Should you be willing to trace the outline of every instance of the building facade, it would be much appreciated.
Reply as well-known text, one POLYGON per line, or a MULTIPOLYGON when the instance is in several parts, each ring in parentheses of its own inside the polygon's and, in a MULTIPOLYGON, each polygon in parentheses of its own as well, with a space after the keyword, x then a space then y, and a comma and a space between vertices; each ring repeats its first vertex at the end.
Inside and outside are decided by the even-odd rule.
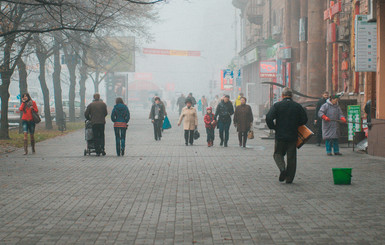
POLYGON ((281 86, 288 86, 301 94, 296 99, 304 103, 315 100, 325 91, 341 95, 341 102, 346 114, 349 105, 359 105, 361 109, 361 117, 365 120, 368 116, 364 110, 367 103, 371 100, 369 116, 373 119, 373 126, 368 134, 368 150, 370 154, 385 156, 385 151, 378 149, 385 147, 385 79, 385 0, 244 0, 233 0, 233 5, 240 10, 241 28, 242 50, 239 54, 243 77, 242 88, 253 101, 261 107, 267 107, 279 99, 281 86), (265 76, 261 73, 265 61, 275 65, 274 75, 265 76), (364 28, 376 26, 376 36, 370 31, 366 34, 359 28, 362 24, 364 28), (367 53, 370 57, 362 56, 362 52, 367 53))

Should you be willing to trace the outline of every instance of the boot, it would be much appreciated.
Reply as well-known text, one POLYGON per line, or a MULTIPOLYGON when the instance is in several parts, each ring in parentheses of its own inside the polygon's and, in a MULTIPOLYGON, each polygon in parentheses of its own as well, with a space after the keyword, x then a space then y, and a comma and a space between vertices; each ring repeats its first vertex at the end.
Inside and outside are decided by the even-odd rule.
POLYGON ((35 140, 33 139, 31 139, 31 141, 32 153, 35 153, 35 140))
POLYGON ((26 138, 24 141, 24 155, 27 155, 28 153, 28 141, 26 138))
POLYGON ((211 142, 209 142, 207 143, 208 147, 211 147, 211 142))

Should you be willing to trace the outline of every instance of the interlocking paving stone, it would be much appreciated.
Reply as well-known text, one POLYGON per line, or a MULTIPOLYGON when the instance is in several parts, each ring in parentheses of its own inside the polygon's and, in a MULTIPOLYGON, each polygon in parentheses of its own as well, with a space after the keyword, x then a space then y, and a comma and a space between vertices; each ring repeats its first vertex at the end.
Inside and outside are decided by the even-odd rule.
POLYGON ((218 134, 214 148, 207 148, 201 117, 199 118, 201 137, 192 147, 184 146, 183 129, 176 127, 176 115, 170 115, 173 128, 165 132, 161 142, 153 141, 152 128, 144 112, 132 111, 133 118, 128 129, 126 156, 116 158, 112 123, 106 125, 106 137, 107 157, 83 156, 85 146, 84 131, 80 131, 37 144, 37 154, 24 156, 21 150, 0 157, 0 244, 312 244, 385 244, 385 193, 383 189, 383 177, 385 173, 385 159, 355 153, 349 148, 342 148, 343 157, 327 157, 324 148, 307 144, 299 151, 297 174, 293 184, 289 185, 278 182, 278 171, 272 159, 273 141, 251 140, 247 149, 239 148, 233 126, 229 148, 218 147, 218 134), (352 186, 337 186, 333 184, 331 167, 353 167, 352 186))

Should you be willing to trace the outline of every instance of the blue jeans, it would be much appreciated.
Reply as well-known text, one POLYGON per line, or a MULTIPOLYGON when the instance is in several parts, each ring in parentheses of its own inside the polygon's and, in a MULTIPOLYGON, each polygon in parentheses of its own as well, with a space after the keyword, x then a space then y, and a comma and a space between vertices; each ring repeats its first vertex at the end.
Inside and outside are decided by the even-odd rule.
POLYGON ((126 131, 127 129, 123 127, 114 127, 116 143, 116 151, 118 156, 120 156, 121 152, 121 151, 125 149, 125 145, 126 131))
POLYGON ((332 148, 333 146, 334 153, 339 153, 339 146, 338 139, 327 139, 325 142, 326 148, 326 152, 329 154, 333 153, 332 152, 332 148))
POLYGON ((220 137, 222 143, 224 141, 226 143, 227 143, 229 139, 229 131, 231 123, 231 121, 227 122, 219 121, 218 122, 219 133, 220 137))
POLYGON ((26 133, 31 133, 29 134, 33 135, 35 131, 35 124, 36 126, 35 122, 31 121, 22 120, 22 124, 23 132, 26 133))

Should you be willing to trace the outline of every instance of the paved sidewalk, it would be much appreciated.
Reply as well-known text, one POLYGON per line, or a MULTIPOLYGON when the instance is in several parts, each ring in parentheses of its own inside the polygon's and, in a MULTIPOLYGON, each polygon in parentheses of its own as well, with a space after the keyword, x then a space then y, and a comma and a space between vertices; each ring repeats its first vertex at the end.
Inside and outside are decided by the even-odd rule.
POLYGON ((306 144, 299 152, 299 161, 296 177, 292 185, 278 183, 278 171, 272 159, 273 141, 251 140, 248 149, 239 148, 233 126, 229 148, 219 148, 217 139, 215 148, 207 148, 201 116, 199 120, 202 137, 191 147, 184 146, 183 130, 176 127, 176 116, 172 117, 173 129, 165 132, 161 142, 153 141, 152 126, 143 114, 134 111, 128 131, 126 157, 115 157, 114 135, 111 124, 107 125, 107 157, 83 156, 85 144, 83 130, 37 144, 37 154, 24 157, 21 150, 0 157, 0 244, 311 244, 385 244, 385 195, 384 188, 385 160, 355 153, 350 149, 342 148, 343 157, 327 157, 323 148, 306 144), (352 186, 337 186, 333 184, 331 167, 353 167, 352 186))

